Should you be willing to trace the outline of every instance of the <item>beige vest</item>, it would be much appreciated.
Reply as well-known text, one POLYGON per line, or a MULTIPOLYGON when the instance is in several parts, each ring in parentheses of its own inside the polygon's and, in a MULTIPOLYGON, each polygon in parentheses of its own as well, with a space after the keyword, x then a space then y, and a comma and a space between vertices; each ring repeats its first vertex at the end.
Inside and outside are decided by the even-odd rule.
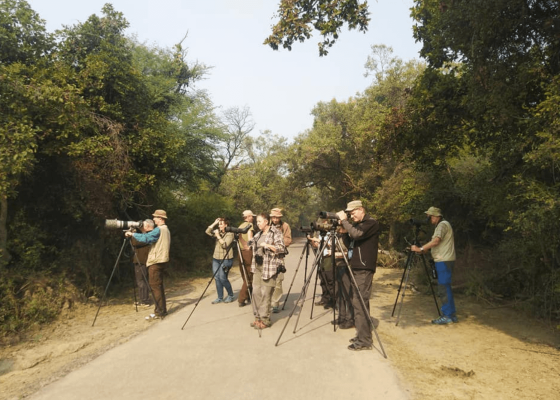
POLYGON ((152 245, 148 256, 147 265, 148 266, 156 264, 166 263, 169 261, 170 237, 170 232, 166 224, 159 226, 160 232, 160 236, 157 242, 152 245))
POLYGON ((440 243, 436 246, 431 248, 431 253, 433 258, 435 262, 446 261, 455 261, 456 257, 454 245, 454 236, 452 228, 448 221, 444 221, 446 220, 440 222, 436 228, 432 238, 438 237, 441 239, 440 243))

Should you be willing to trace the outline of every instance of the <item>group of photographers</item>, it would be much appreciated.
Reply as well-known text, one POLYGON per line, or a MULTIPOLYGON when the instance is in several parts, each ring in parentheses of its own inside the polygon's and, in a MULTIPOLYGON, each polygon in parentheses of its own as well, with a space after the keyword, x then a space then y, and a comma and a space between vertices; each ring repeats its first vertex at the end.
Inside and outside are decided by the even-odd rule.
MULTIPOLYGON (((270 313, 278 312, 285 269, 284 258, 292 241, 290 225, 282 221, 282 209, 274 208, 270 212, 256 215, 250 210, 245 210, 242 214, 244 221, 238 228, 229 228, 228 218, 218 218, 206 229, 206 233, 215 239, 212 267, 218 296, 211 304, 234 302, 234 294, 228 277, 236 252, 234 245, 235 234, 239 234, 238 241, 241 253, 240 268, 243 284, 238 299, 239 308, 251 303, 255 319, 250 325, 261 330, 271 326, 270 313), (224 299, 224 288, 228 295, 224 299)), ((348 202, 346 209, 335 214, 329 212, 328 218, 337 220, 337 229, 323 234, 322 240, 308 236, 309 243, 317 249, 319 242, 335 243, 331 235, 339 237, 339 248, 332 249, 328 243, 323 247, 322 262, 319 270, 324 295, 318 303, 328 309, 338 303, 338 320, 332 321, 344 330, 355 326, 356 334, 347 349, 358 351, 372 349, 372 332, 375 322, 371 317, 369 301, 372 289, 372 280, 376 269, 379 235, 379 223, 367 213, 360 200, 348 202), (331 251, 335 251, 335 262, 332 266, 331 251)), ((145 319, 157 319, 166 316, 167 312, 163 281, 163 272, 169 260, 170 232, 166 225, 167 216, 165 210, 156 210, 152 220, 144 220, 141 234, 128 231, 124 235, 133 239, 136 248, 135 267, 144 280, 138 282, 141 303, 149 303, 149 292, 145 284, 146 268, 149 279, 149 287, 155 302, 155 311, 145 319)), ((442 325, 458 322, 451 286, 451 280, 455 257, 453 230, 448 221, 444 220, 440 208, 430 207, 425 213, 436 228, 431 241, 420 247, 413 245, 410 250, 420 254, 431 250, 438 274, 438 293, 442 303, 442 316, 432 321, 433 324, 442 325)))

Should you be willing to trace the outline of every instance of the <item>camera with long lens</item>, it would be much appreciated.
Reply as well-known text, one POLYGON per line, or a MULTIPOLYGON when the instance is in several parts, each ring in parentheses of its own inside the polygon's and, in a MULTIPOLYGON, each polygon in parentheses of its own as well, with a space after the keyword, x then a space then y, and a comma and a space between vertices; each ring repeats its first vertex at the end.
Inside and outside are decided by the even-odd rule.
POLYGON ((416 219, 412 218, 408 221, 411 225, 418 227, 428 224, 430 221, 429 215, 428 217, 424 218, 420 218, 416 219))
POLYGON ((332 221, 328 221, 323 222, 319 222, 311 223, 311 226, 314 231, 326 232, 335 229, 337 225, 336 220, 332 221))
POLYGON ((252 228, 252 224, 250 224, 243 228, 239 228, 228 226, 225 227, 225 232, 231 232, 237 234, 245 234, 249 231, 248 230, 252 228))
POLYGON ((118 229, 122 230, 135 229, 139 229, 142 225, 143 221, 142 220, 138 221, 123 221, 115 219, 106 219, 105 222, 105 229, 118 229))

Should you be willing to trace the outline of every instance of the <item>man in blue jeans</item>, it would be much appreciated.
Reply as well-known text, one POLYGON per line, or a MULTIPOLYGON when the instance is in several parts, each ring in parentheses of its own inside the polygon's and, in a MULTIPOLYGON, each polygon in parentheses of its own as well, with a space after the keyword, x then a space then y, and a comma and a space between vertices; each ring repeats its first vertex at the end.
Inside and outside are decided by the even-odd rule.
POLYGON ((421 247, 411 246, 411 250, 420 253, 424 253, 431 249, 432 256, 435 262, 438 278, 438 296, 442 302, 441 311, 443 315, 432 321, 433 324, 444 325, 458 322, 451 285, 452 275, 456 257, 454 245, 454 239, 453 230, 449 222, 444 219, 440 209, 435 207, 431 207, 424 213, 428 215, 431 223, 436 226, 432 240, 421 247))

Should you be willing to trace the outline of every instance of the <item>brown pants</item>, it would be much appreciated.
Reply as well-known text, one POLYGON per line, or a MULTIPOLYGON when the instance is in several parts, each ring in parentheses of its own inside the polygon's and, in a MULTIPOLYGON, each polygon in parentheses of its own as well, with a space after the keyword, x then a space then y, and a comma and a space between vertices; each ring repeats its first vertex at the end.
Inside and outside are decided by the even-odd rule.
POLYGON ((241 250, 242 259, 240 263, 240 272, 243 280, 243 284, 238 297, 238 303, 244 303, 249 297, 249 293, 252 292, 253 274, 251 271, 252 253, 252 249, 250 248, 246 250, 241 250))
POLYGON ((167 315, 166 301, 163 282, 163 274, 166 268, 167 263, 163 263, 161 264, 153 264, 148 267, 149 277, 149 283, 152 290, 155 302, 155 308, 154 312, 156 315, 163 316, 167 315))

